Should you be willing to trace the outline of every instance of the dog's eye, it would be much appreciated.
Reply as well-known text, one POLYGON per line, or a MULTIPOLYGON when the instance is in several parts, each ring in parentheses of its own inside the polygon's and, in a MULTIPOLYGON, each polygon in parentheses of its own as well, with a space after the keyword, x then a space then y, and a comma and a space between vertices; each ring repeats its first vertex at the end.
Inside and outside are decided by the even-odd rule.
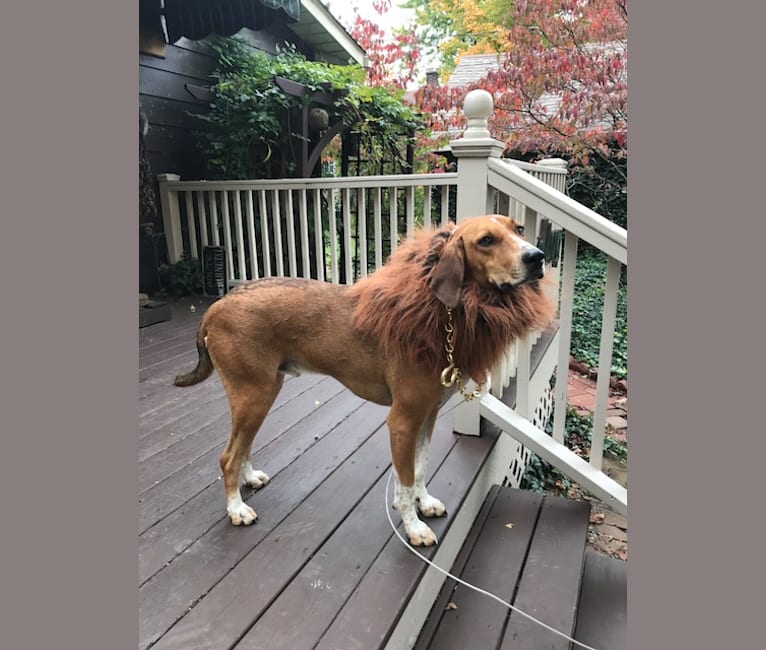
POLYGON ((516 225, 515 228, 516 233, 521 236, 523 236, 524 235, 525 229, 523 225, 516 225))
POLYGON ((495 239, 492 235, 487 235, 483 237, 478 241, 478 245, 482 247, 488 247, 495 243, 495 239))

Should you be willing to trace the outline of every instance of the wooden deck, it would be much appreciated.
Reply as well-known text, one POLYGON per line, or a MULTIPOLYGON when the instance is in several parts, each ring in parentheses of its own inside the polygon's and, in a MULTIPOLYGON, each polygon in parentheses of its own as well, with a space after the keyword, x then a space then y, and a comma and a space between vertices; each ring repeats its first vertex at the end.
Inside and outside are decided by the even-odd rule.
MULTIPOLYGON (((194 332, 208 301, 195 300, 196 311, 190 312, 190 300, 172 303, 172 319, 139 330, 139 647, 160 649, 285 648, 358 649, 411 647, 415 643, 444 580, 406 549, 393 534, 385 514, 384 489, 390 468, 386 408, 361 401, 332 378, 310 375, 288 379, 253 445, 253 465, 269 474, 272 482, 260 491, 243 490, 243 498, 259 512, 256 525, 236 528, 228 522, 218 459, 229 432, 228 404, 217 376, 199 385, 183 389, 172 386, 172 377, 196 363, 194 332)), ((423 553, 443 567, 452 566, 493 484, 502 479, 509 453, 510 438, 489 427, 480 438, 451 432, 451 413, 458 401, 453 398, 442 411, 433 438, 429 466, 429 489, 446 503, 448 515, 430 522, 441 544, 423 553)), ((432 614, 427 633, 436 634, 432 614)), ((599 608, 593 598, 588 606, 599 608)))

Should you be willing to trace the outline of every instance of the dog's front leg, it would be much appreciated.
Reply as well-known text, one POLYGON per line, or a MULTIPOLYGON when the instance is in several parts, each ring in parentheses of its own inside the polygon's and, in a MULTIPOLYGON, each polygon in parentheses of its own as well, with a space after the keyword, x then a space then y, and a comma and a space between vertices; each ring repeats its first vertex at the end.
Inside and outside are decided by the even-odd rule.
POLYGON ((418 496, 427 496, 424 484, 425 472, 424 467, 420 479, 422 490, 417 486, 415 473, 417 441, 420 433, 427 425, 426 419, 422 414, 422 406, 402 404, 395 399, 387 420, 389 426, 392 457, 396 478, 396 488, 393 506, 400 514, 409 542, 415 546, 429 546, 438 543, 435 533, 417 517, 418 496))
POLYGON ((426 481, 429 447, 438 410, 436 407, 420 430, 417 439, 415 454, 414 483, 418 509, 424 517, 439 517, 444 515, 446 511, 444 504, 438 499, 429 494, 426 487, 426 481))

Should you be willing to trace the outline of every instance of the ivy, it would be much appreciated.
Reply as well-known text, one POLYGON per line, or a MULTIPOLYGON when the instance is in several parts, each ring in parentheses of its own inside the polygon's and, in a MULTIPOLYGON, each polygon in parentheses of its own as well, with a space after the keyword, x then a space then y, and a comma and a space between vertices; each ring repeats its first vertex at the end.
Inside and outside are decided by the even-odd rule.
MULTIPOLYGON (((542 493, 552 491, 565 494, 572 484, 571 480, 552 465, 535 454, 531 454, 520 484, 520 488, 542 493)), ((565 424, 564 444, 580 456, 585 456, 589 453, 592 439, 593 420, 591 415, 581 416, 572 408, 568 406, 565 424)), ((621 462, 627 462, 627 443, 615 439, 609 436, 604 436, 604 451, 605 455, 621 462)), ((552 436, 552 417, 545 427, 545 432, 552 436)))
MULTIPOLYGON (((574 358, 591 366, 597 366, 599 354, 607 260, 606 255, 595 249, 587 249, 578 254, 573 301, 572 334, 570 352, 574 358)), ((627 271, 624 266, 618 287, 617 304, 611 374, 620 378, 627 378, 627 271)))

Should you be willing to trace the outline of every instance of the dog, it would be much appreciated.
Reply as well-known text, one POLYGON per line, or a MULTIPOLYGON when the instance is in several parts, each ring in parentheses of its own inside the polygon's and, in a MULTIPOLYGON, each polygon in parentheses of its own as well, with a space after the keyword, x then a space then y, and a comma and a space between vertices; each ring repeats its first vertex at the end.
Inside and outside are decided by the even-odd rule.
POLYGON ((270 481, 266 473, 253 469, 250 459, 252 441, 282 386, 285 375, 314 372, 332 376, 363 399, 391 407, 387 417, 395 482, 394 508, 399 511, 410 544, 428 546, 438 543, 434 532, 417 516, 438 517, 445 513, 444 503, 428 493, 425 482, 429 443, 439 408, 455 392, 455 385, 445 388, 442 378, 452 364, 454 374, 481 382, 513 341, 551 323, 554 308, 543 287, 544 253, 523 239, 523 227, 507 216, 489 215, 419 232, 402 243, 378 271, 350 286, 296 278, 264 278, 238 286, 208 308, 195 335, 199 359, 193 371, 175 377, 175 386, 197 385, 217 370, 227 395, 232 417, 232 431, 220 458, 229 519, 233 525, 250 525, 258 516, 241 498, 239 482, 258 490, 270 481), (445 341, 447 325, 452 325, 452 363, 448 363, 445 341))

